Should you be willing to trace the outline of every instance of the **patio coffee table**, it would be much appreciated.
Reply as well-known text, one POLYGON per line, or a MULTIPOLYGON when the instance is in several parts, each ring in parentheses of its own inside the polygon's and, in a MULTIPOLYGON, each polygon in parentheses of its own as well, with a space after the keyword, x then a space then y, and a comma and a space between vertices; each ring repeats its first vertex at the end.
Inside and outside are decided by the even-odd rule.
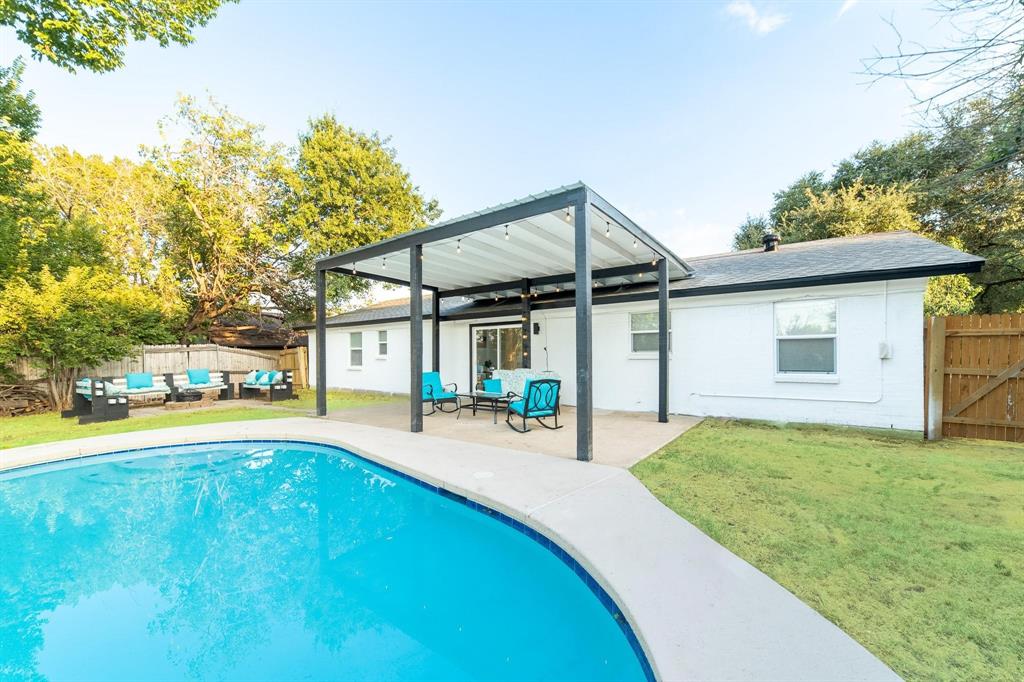
POLYGON ((477 409, 484 410, 490 410, 493 414, 493 421, 496 425, 497 414, 499 410, 508 405, 508 394, 500 392, 476 391, 472 391, 468 393, 459 395, 472 401, 472 408, 473 416, 476 416, 477 409))

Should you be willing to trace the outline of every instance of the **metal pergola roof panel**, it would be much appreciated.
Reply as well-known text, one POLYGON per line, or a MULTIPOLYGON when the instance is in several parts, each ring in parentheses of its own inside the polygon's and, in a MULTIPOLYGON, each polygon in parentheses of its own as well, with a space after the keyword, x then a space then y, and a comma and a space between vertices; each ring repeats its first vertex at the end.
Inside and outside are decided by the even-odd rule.
POLYGON ((575 212, 579 204, 587 207, 590 229, 592 262, 595 286, 629 284, 656 270, 658 259, 667 259, 670 279, 687 278, 692 270, 685 262, 580 182, 456 218, 419 230, 317 261, 319 269, 407 285, 411 278, 410 248, 422 245, 423 286, 442 295, 495 296, 520 290, 522 281, 527 279, 536 291, 559 291, 573 288, 575 260, 575 212))

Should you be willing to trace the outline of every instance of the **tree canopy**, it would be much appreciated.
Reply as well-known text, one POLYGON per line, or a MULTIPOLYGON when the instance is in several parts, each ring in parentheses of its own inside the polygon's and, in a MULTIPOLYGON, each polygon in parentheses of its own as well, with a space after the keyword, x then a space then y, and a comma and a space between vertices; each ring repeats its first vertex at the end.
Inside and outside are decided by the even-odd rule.
POLYGON ((1011 151, 1016 122, 992 115, 993 103, 983 98, 944 110, 935 127, 912 133, 891 143, 875 142, 837 163, 831 177, 814 170, 775 194, 769 218, 740 225, 733 241, 737 249, 757 246, 764 231, 776 232, 786 241, 801 241, 835 236, 906 229, 987 258, 982 272, 945 283, 934 281, 927 300, 929 311, 996 312, 1024 310, 1024 168, 1019 151, 1011 151))
POLYGON ((112 71, 123 66, 125 49, 130 40, 155 39, 163 48, 173 43, 187 45, 194 41, 193 31, 211 21, 224 0, 1 0, 0 5, 0 25, 13 27, 19 39, 27 45, 36 59, 44 59, 72 72, 82 68, 99 73, 112 71))

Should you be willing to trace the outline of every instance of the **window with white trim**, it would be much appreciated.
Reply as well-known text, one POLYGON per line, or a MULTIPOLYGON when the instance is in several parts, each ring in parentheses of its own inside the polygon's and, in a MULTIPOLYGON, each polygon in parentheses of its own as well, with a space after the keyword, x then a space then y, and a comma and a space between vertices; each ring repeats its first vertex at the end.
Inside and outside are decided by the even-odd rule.
POLYGON ((349 332, 350 342, 350 367, 362 367, 363 363, 362 336, 362 332, 349 332))
POLYGON ((388 354, 388 333, 385 329, 378 331, 378 357, 386 357, 388 354))
MULTIPOLYGON (((630 351, 635 354, 658 353, 658 311, 652 312, 642 312, 630 313, 630 351)), ((671 351, 671 315, 669 321, 669 348, 671 351)))
POLYGON ((835 375, 837 371, 837 302, 831 299, 774 303, 776 353, 776 373, 782 375, 835 375))

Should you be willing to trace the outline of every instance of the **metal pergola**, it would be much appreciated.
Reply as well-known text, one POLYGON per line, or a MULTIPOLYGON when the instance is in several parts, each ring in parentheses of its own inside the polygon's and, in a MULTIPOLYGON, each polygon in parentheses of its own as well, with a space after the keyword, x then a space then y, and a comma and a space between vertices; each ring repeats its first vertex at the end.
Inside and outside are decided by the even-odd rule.
POLYGON ((593 457, 593 412, 591 379, 593 360, 592 323, 592 288, 635 284, 653 276, 658 282, 659 422, 668 421, 669 281, 691 276, 692 268, 585 184, 577 183, 318 260, 316 281, 317 415, 326 416, 326 276, 330 272, 408 286, 410 291, 410 431, 423 431, 421 396, 423 364, 423 289, 432 292, 432 369, 440 372, 440 300, 445 297, 519 299, 523 334, 522 366, 530 368, 531 300, 541 293, 573 292, 575 305, 576 365, 577 458, 588 462, 593 457))

